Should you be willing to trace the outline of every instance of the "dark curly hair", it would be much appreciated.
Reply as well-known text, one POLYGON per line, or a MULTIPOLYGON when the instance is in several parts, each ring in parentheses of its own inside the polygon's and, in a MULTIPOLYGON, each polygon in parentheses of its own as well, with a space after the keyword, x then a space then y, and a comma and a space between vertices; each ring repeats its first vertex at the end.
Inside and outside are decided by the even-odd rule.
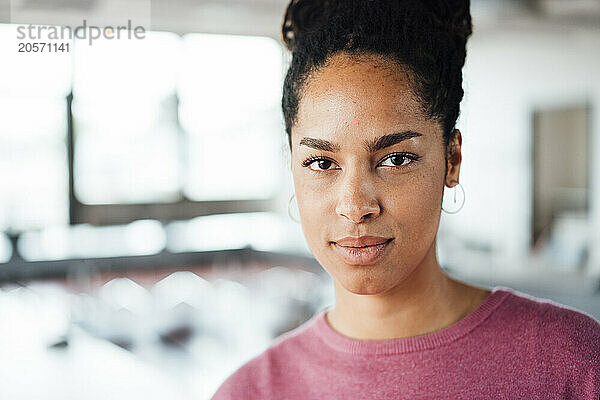
POLYGON ((282 27, 282 37, 286 46, 292 53, 292 60, 284 81, 282 105, 288 142, 291 150, 291 133, 305 85, 312 75, 327 63, 332 56, 341 52, 358 59, 363 56, 381 56, 409 74, 412 82, 411 86, 426 116, 439 121, 443 130, 446 155, 459 113, 459 106, 464 94, 462 86, 462 69, 466 56, 466 42, 472 31, 469 0, 291 0, 287 7, 282 27))

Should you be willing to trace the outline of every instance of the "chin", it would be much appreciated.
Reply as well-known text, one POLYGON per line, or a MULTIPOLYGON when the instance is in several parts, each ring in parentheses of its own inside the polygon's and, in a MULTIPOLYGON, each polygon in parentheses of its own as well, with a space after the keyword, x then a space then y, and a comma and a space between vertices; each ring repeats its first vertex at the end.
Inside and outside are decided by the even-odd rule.
POLYGON ((392 289, 395 285, 393 280, 388 276, 374 276, 371 274, 364 274, 365 271, 357 273, 361 276, 345 276, 338 279, 339 284, 346 290, 351 293, 358 295, 380 295, 392 289))
POLYGON ((390 290, 399 284, 403 279, 403 273, 397 270, 398 266, 389 264, 385 262, 366 266, 354 266, 343 263, 340 259, 325 252, 313 252, 317 260, 320 264, 332 278, 337 289, 342 289, 348 292, 358 295, 377 295, 382 294, 390 290))

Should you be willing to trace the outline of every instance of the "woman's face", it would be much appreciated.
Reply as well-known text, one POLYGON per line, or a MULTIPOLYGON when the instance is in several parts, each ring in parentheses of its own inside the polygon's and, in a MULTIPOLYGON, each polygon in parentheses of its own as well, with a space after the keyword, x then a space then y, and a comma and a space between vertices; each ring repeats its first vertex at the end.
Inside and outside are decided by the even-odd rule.
MULTIPOLYGON (((324 67, 309 79, 300 103, 296 121, 292 128, 292 172, 303 232, 315 257, 337 282, 350 292, 358 294, 379 294, 399 285, 425 260, 435 257, 435 239, 438 228, 445 180, 445 162, 442 129, 438 122, 423 117, 419 103, 413 97, 407 77, 400 71, 387 68, 375 58, 354 61, 339 53, 324 67), (385 245, 359 251, 341 247, 337 242, 343 237, 377 236, 392 240, 385 245)), ((458 182, 458 165, 450 170, 458 182)))

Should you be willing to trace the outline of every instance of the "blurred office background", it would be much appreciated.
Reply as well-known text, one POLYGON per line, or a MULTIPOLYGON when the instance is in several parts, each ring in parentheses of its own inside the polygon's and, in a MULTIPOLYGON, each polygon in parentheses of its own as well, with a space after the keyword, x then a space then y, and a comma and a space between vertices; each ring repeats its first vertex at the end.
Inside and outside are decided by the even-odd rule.
MULTIPOLYGON (((175 1, 149 0, 0 0, 0 193, 0 398, 19 399, 208 399, 224 379, 245 361, 264 350, 276 336, 291 330, 334 301, 330 280, 309 252, 300 226, 288 217, 288 201, 293 189, 280 105, 281 84, 289 58, 278 37, 286 0, 175 1), (18 26, 81 26, 85 19, 87 26, 144 26, 145 39, 70 39, 53 41, 69 44, 69 52, 18 53, 19 42, 48 42, 49 28, 38 38, 17 39, 18 26)), ((600 0, 471 0, 474 25, 464 72, 465 96, 458 125, 464 135, 461 180, 466 192, 465 206, 456 216, 443 213, 438 240, 440 264, 452 275, 483 286, 506 286, 578 308, 600 320, 600 0)))

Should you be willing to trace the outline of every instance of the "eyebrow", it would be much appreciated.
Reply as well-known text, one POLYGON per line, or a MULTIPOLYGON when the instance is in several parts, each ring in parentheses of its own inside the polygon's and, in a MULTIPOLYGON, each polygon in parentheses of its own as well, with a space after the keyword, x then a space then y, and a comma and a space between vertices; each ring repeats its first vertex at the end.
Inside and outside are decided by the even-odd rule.
MULTIPOLYGON (((375 152, 406 140, 416 137, 421 137, 423 134, 413 131, 409 130, 385 135, 378 138, 364 141, 364 147, 370 152, 375 152)), ((305 137, 300 140, 299 145, 302 145, 319 150, 330 152, 337 152, 341 149, 339 145, 326 140, 314 138, 305 137)))

